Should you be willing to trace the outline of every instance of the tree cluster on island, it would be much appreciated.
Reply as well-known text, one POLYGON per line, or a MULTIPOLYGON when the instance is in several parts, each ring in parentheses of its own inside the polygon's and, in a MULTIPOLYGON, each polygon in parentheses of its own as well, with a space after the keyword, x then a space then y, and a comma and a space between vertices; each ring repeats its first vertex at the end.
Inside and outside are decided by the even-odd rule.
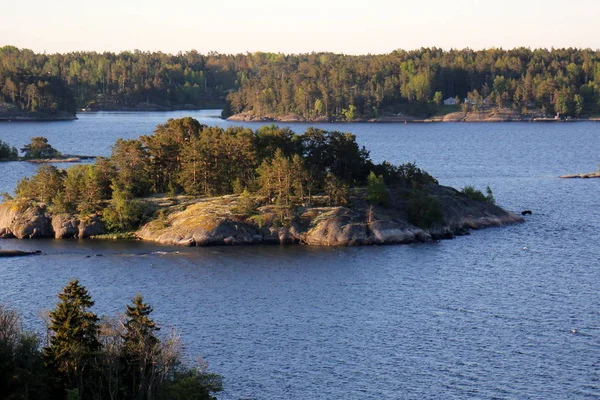
POLYGON ((510 107, 519 112, 534 109, 549 115, 581 116, 600 113, 600 52, 588 49, 530 49, 444 50, 436 48, 427 48, 411 51, 398 50, 388 54, 359 56, 327 53, 315 53, 291 55, 261 52, 231 55, 211 53, 205 55, 192 51, 171 55, 158 52, 128 52, 116 53, 77 52, 62 54, 39 54, 10 46, 0 47, 0 99, 17 105, 24 110, 47 109, 102 108, 103 103, 119 107, 130 107, 140 103, 152 103, 169 108, 221 106, 225 105, 224 116, 242 112, 251 112, 257 115, 284 115, 292 113, 310 119, 354 120, 360 118, 376 118, 385 113, 400 113, 426 116, 438 112, 444 99, 455 98, 467 109, 479 110, 488 107, 510 107))
POLYGON ((34 176, 20 180, 15 191, 15 200, 24 204, 41 203, 48 207, 52 213, 77 213, 81 215, 100 214, 110 230, 114 232, 134 231, 140 224, 152 218, 154 210, 145 207, 140 198, 155 194, 199 196, 242 195, 241 203, 247 205, 239 211, 249 217, 253 208, 260 205, 271 204, 283 210, 310 204, 317 194, 325 198, 328 205, 348 205, 351 190, 373 204, 385 204, 387 200, 386 185, 398 185, 408 187, 423 187, 428 184, 438 184, 434 178, 411 163, 395 166, 387 162, 376 164, 370 160, 368 151, 357 144, 353 134, 310 128, 301 136, 288 129, 272 125, 253 130, 241 127, 220 128, 204 126, 194 119, 187 117, 180 119, 171 119, 164 124, 158 125, 154 133, 135 140, 119 140, 114 144, 110 158, 97 158, 94 164, 79 164, 62 171, 50 165, 43 165, 34 176), (366 194, 359 190, 366 186, 366 194))
POLYGON ((41 338, 35 333, 22 330, 19 314, 0 304, 0 399, 53 400, 106 399, 171 400, 183 399, 214 400, 213 394, 222 390, 222 379, 219 375, 207 372, 205 363, 201 363, 196 367, 189 367, 182 362, 180 340, 176 333, 160 337, 158 333, 160 329, 150 316, 154 309, 144 301, 140 294, 135 297, 122 315, 112 318, 106 317, 100 318, 89 309, 95 304, 86 289, 76 280, 72 280, 58 296, 59 301, 47 317, 47 337, 41 338))
POLYGON ((19 157, 19 152, 16 147, 10 145, 0 140, 0 161, 35 160, 46 160, 57 159, 63 157, 61 153, 50 145, 47 138, 41 136, 30 138, 30 143, 27 144, 19 150, 23 153, 23 157, 19 157))

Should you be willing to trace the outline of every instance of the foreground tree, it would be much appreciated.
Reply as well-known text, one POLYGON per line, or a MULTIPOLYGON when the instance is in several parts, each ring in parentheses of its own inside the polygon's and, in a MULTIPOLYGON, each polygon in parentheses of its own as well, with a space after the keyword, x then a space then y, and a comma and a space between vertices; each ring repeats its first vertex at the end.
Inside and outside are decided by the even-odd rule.
POLYGON ((160 370, 165 366, 158 364, 159 346, 160 341, 154 333, 159 330, 155 323, 149 316, 154 309, 144 302, 142 296, 138 294, 133 300, 133 305, 127 305, 125 317, 126 321, 124 325, 123 346, 123 356, 125 372, 124 382, 126 391, 131 394, 131 398, 140 399, 150 399, 164 378, 160 370))
POLYGON ((72 280, 58 296, 59 300, 55 309, 48 314, 50 319, 49 328, 50 334, 49 343, 43 350, 43 356, 51 381, 52 394, 57 397, 64 396, 67 390, 76 390, 81 398, 91 398, 98 389, 97 384, 99 378, 95 374, 98 368, 98 361, 101 345, 98 339, 99 328, 97 315, 89 310, 94 304, 86 289, 76 280, 72 280))
POLYGON ((15 311, 0 304, 0 399, 36 399, 43 398, 45 391, 43 379, 44 375, 42 358, 39 349, 39 339, 37 335, 22 331, 20 316, 15 311))

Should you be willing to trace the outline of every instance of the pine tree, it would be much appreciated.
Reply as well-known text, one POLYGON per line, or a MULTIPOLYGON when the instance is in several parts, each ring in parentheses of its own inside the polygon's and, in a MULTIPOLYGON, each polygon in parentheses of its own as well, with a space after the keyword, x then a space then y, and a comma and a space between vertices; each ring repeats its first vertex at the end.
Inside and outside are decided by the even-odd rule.
POLYGON ((98 317, 92 312, 87 310, 95 304, 87 291, 77 280, 72 280, 58 296, 59 300, 54 310, 49 313, 50 320, 49 329, 51 333, 48 346, 43 349, 43 356, 45 364, 52 381, 51 384, 58 397, 64 397, 66 391, 76 389, 82 398, 87 398, 86 394, 93 393, 96 388, 94 384, 96 377, 93 373, 97 366, 97 358, 102 346, 98 339, 98 317))
POLYGON ((131 398, 142 399, 151 399, 154 390, 160 383, 160 377, 158 373, 157 359, 160 351, 159 345, 160 341, 154 333, 160 329, 149 316, 153 310, 151 306, 145 303, 142 296, 138 294, 133 300, 133 305, 127 305, 126 315, 125 330, 123 337, 125 373, 125 379, 126 390, 130 391, 131 398))

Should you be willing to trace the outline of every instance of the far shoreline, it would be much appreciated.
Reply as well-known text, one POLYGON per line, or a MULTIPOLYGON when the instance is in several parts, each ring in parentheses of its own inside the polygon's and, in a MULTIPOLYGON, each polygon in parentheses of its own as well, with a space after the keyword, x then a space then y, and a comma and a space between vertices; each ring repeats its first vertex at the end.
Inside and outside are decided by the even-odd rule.
POLYGON ((439 116, 428 118, 420 118, 407 116, 401 117, 384 117, 368 119, 357 119, 348 121, 322 117, 323 118, 309 119, 293 114, 281 116, 257 116, 247 113, 239 113, 223 119, 230 122, 289 123, 307 123, 326 124, 330 123, 343 124, 363 123, 406 124, 451 123, 493 123, 516 122, 557 123, 590 122, 600 122, 600 118, 552 118, 544 117, 528 118, 524 116, 511 116, 506 118, 498 117, 481 117, 470 115, 458 117, 439 116))

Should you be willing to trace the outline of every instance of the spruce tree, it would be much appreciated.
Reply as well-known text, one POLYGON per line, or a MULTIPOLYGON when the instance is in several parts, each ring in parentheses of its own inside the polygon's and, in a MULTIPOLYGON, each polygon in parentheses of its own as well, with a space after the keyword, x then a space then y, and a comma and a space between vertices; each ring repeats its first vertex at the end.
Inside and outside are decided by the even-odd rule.
POLYGON ((133 300, 133 305, 127 305, 126 313, 125 332, 123 336, 125 375, 126 390, 130 392, 131 398, 140 399, 151 399, 154 389, 161 383, 158 371, 159 367, 157 360, 160 351, 159 347, 160 341, 154 333, 160 329, 149 316, 153 310, 151 306, 145 303, 142 296, 138 294, 133 300))
POLYGON ((97 360, 101 347, 98 337, 98 317, 92 312, 87 309, 95 305, 84 286, 80 285, 79 280, 72 280, 58 296, 59 300, 54 310, 49 313, 50 321, 49 328, 50 332, 49 345, 43 349, 43 358, 51 380, 51 386, 56 397, 63 398, 68 390, 76 390, 82 398, 86 398, 97 389, 95 385, 96 377, 94 373, 97 366, 97 360))

